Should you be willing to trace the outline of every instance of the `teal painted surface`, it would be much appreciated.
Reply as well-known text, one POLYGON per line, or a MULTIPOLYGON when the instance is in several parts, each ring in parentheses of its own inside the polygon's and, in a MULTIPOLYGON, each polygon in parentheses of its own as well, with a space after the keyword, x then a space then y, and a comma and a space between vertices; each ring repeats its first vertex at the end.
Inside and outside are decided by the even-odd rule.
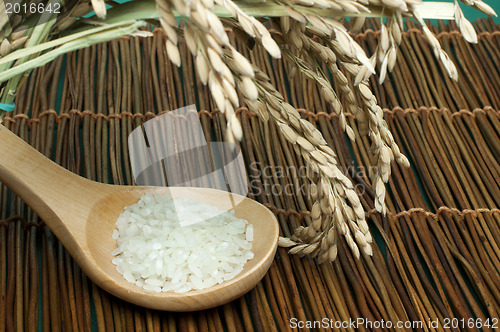
MULTIPOLYGON (((465 17, 471 21, 471 22, 476 20, 479 18, 487 18, 488 16, 471 7, 461 4, 461 7, 464 13, 465 17)), ((496 0, 485 0, 484 2, 491 6, 495 11, 498 14, 500 14, 500 1, 496 0)), ((500 17, 497 16, 492 19, 498 24, 500 23, 500 17)))

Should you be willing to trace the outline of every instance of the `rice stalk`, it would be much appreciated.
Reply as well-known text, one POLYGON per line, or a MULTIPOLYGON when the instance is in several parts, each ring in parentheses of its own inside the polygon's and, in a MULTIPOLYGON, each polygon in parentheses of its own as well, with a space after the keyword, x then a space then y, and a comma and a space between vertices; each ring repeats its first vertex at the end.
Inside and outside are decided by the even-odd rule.
MULTIPOLYGON (((0 12, 0 35, 1 103, 11 103, 25 74, 65 53, 101 42, 113 40, 125 35, 147 36, 148 32, 140 31, 144 19, 158 18, 166 37, 165 46, 169 60, 178 67, 183 62, 178 47, 178 38, 184 38, 187 46, 194 58, 199 79, 210 91, 216 106, 225 115, 227 124, 226 138, 241 140, 243 131, 235 111, 241 105, 237 91, 241 92, 248 107, 258 113, 264 121, 271 119, 277 123, 282 134, 305 161, 309 169, 308 177, 315 187, 312 223, 306 227, 298 228, 289 240, 282 239, 281 244, 294 247, 289 252, 303 255, 318 256, 320 261, 334 260, 337 255, 337 237, 343 235, 355 256, 359 258, 361 249, 365 254, 372 255, 371 238, 365 218, 363 208, 351 182, 339 169, 337 157, 327 145, 325 139, 313 124, 301 118, 294 107, 286 102, 263 72, 237 51, 228 38, 225 28, 232 28, 242 43, 259 44, 275 59, 283 56, 296 67, 295 71, 316 83, 323 99, 338 116, 341 128, 352 141, 356 132, 347 124, 346 114, 351 113, 358 117, 360 134, 369 137, 372 169, 369 175, 375 191, 375 208, 385 214, 385 184, 389 179, 393 159, 407 168, 409 163, 398 147, 383 118, 383 113, 367 82, 378 66, 380 85, 394 67, 403 29, 403 17, 413 17, 422 27, 425 38, 451 78, 457 81, 458 73, 456 67, 419 14, 420 0, 278 0, 270 2, 219 0, 136 0, 123 4, 101 0, 71 2, 65 12, 57 16, 51 13, 30 16, 24 26, 20 26, 22 16, 15 16, 7 23, 4 12, 0 12), (389 16, 386 25, 382 24, 376 48, 373 54, 367 55, 345 27, 343 21, 345 16, 363 17, 368 16, 389 16), (338 90, 334 89, 322 65, 327 67, 338 90), (82 18, 92 9, 97 13, 93 18, 82 18), (183 32, 178 27, 178 18, 183 22, 183 32), (344 108, 340 100, 346 100, 344 108)), ((476 43, 477 35, 455 1, 455 18, 466 40, 476 43)), ((462 2, 491 15, 495 14, 491 8, 480 0, 462 0, 462 2)), ((354 28, 358 28, 364 19, 359 19, 354 28)))

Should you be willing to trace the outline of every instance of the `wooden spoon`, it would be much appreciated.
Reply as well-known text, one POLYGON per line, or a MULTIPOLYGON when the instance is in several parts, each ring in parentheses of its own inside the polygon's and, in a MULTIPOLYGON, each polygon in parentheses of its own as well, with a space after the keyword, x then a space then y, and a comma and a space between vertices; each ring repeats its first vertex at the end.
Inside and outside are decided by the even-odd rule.
POLYGON ((97 183, 81 177, 61 167, 45 157, 3 126, 0 125, 0 179, 27 203, 39 215, 55 234, 86 274, 98 285, 112 294, 125 300, 149 308, 174 311, 191 311, 205 309, 226 303, 242 295, 254 287, 262 278, 270 266, 276 251, 279 231, 276 217, 264 206, 250 199, 215 189, 178 187, 172 188, 121 186, 97 183), (253 259, 246 263, 242 272, 231 280, 200 291, 192 291, 181 294, 170 292, 159 293, 147 291, 127 281, 117 272, 112 260, 112 252, 116 247, 116 241, 112 239, 112 232, 117 218, 125 206, 136 203, 145 192, 161 192, 169 191, 176 197, 187 197, 196 201, 208 203, 222 209, 231 209, 233 200, 242 201, 234 207, 236 216, 246 219, 254 225, 253 259))

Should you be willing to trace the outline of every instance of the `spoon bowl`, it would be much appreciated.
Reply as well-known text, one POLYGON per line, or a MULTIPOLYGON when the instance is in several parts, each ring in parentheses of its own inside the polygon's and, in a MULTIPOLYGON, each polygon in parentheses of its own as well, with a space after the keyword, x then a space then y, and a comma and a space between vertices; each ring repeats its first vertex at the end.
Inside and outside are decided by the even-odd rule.
POLYGON ((47 224, 86 274, 101 288, 122 299, 138 305, 154 309, 174 311, 193 311, 214 307, 228 302, 244 294, 254 287, 263 277, 272 262, 277 246, 279 231, 276 218, 267 208, 251 199, 223 191, 207 188, 171 187, 146 187, 120 186, 97 183, 81 177, 59 166, 35 150, 0 124, 0 179, 29 205, 47 224), (254 226, 254 239, 252 243, 254 258, 246 263, 242 272, 232 279, 206 289, 184 293, 148 291, 125 280, 112 262, 112 252, 117 246, 112 236, 116 221, 125 206, 136 203, 147 192, 169 192, 174 198, 183 197, 188 198, 200 203, 207 203, 223 210, 234 209, 236 217, 245 219, 254 226))

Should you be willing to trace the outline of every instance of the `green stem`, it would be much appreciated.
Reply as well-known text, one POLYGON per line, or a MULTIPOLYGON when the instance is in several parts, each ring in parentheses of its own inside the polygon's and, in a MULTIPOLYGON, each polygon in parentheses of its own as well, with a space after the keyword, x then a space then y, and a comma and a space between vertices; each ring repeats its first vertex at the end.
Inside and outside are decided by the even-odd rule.
MULTIPOLYGON (((134 0, 114 7, 108 10, 106 18, 103 22, 108 23, 115 23, 122 20, 129 20, 133 19, 138 20, 153 19, 158 18, 155 0, 134 0)), ((267 2, 249 0, 233 2, 240 7, 239 8, 249 16, 260 17, 273 17, 288 16, 282 4, 272 1, 265 1, 267 2)), ((294 5, 294 8, 304 14, 314 14, 329 17, 341 16, 388 17, 393 16, 393 11, 383 7, 377 6, 367 6, 370 12, 364 12, 356 14, 336 11, 331 9, 321 9, 298 5, 294 5)), ((453 19, 453 6, 446 2, 425 2, 415 8, 425 18, 453 19)), ((230 13, 223 7, 216 5, 212 10, 218 17, 231 17, 230 13)), ((179 15, 174 9, 174 15, 179 16, 179 15)))
MULTIPOLYGON (((124 20, 137 19, 135 20, 154 19, 159 17, 156 11, 156 4, 154 0, 135 0, 133 1, 124 3, 108 10, 106 18, 103 22, 108 23, 115 23, 124 20)), ((270 1, 265 2, 243 1, 245 2, 235 1, 242 11, 250 16, 259 17, 272 17, 287 16, 284 6, 278 3, 270 1)), ((329 9, 318 9, 297 5, 296 8, 305 14, 318 14, 324 16, 336 16, 340 15, 345 16, 346 12, 340 12, 329 9)), ((232 15, 224 8, 216 4, 212 10, 218 17, 229 17, 232 15)), ((381 16, 381 9, 377 7, 370 8, 370 12, 366 13, 352 14, 352 16, 381 16)), ((180 16, 175 10, 173 15, 180 16)))
POLYGON ((4 71, 11 67, 12 61, 19 59, 19 58, 27 56, 47 50, 90 35, 102 32, 126 27, 134 21, 120 21, 120 22, 102 26, 97 27, 89 29, 76 33, 69 34, 69 35, 64 37, 58 38, 54 40, 30 47, 26 47, 18 50, 0 59, 0 72, 4 71))
POLYGON ((138 31, 139 27, 144 26, 145 22, 141 21, 133 21, 129 22, 124 22, 124 26, 107 31, 103 31, 80 38, 78 38, 42 55, 17 65, 3 72, 0 78, 0 84, 18 75, 28 72, 34 68, 42 66, 53 60, 61 55, 99 43, 116 39, 126 35, 130 35, 138 31))
MULTIPOLYGON (((26 47, 30 47, 39 44, 45 40, 56 20, 57 14, 45 12, 40 17, 38 22, 39 24, 33 30, 29 39, 26 44, 26 47)), ((16 75, 2 76, 0 83, 9 80, 6 86, 2 91, 0 102, 8 104, 14 102, 16 92, 22 78, 26 76, 29 72, 18 72, 16 75)), ((29 60, 29 57, 25 57, 18 60, 16 64, 17 65, 29 60)), ((4 118, 5 112, 1 110, 0 115, 0 120, 4 118)))

